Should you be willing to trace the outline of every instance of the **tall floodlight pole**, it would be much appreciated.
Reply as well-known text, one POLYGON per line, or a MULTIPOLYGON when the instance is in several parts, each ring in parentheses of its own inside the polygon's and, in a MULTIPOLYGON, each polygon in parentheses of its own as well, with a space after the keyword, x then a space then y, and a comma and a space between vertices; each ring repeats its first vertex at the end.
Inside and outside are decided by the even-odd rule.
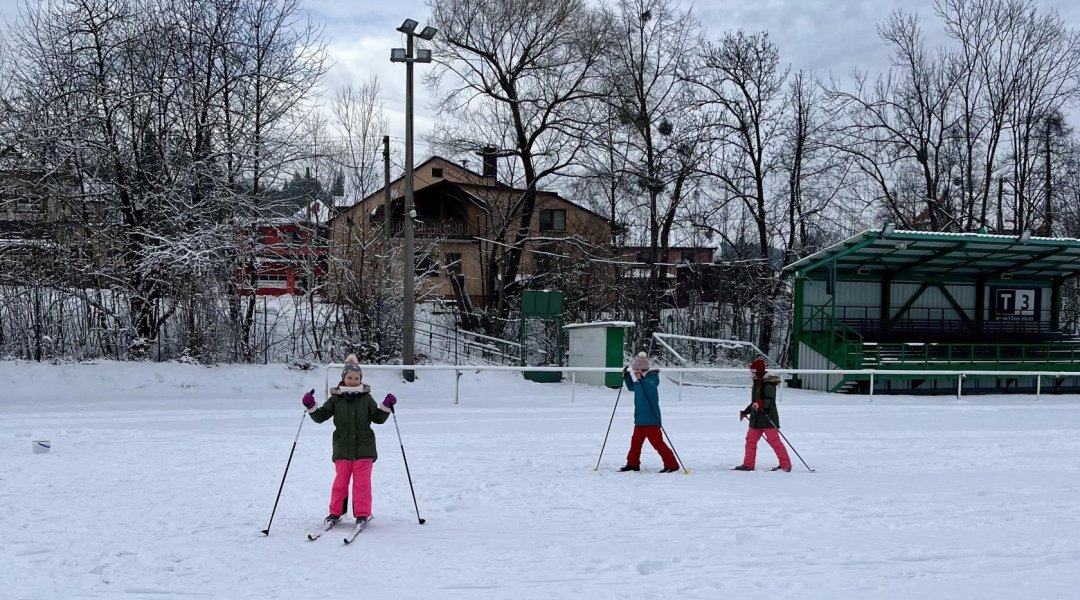
MULTIPOLYGON (((404 62, 406 66, 405 148, 405 193, 403 221, 403 283, 402 360, 403 365, 414 365, 415 319, 415 293, 414 289, 415 267, 413 219, 415 215, 413 200, 414 190, 413 159, 413 63, 430 63, 432 59, 431 49, 420 49, 414 54, 414 36, 431 41, 438 30, 427 25, 419 34, 415 33, 418 22, 407 18, 397 30, 405 34, 407 39, 407 47, 391 49, 391 62, 404 62)), ((405 380, 410 382, 414 380, 415 375, 413 370, 405 369, 402 374, 405 380)))

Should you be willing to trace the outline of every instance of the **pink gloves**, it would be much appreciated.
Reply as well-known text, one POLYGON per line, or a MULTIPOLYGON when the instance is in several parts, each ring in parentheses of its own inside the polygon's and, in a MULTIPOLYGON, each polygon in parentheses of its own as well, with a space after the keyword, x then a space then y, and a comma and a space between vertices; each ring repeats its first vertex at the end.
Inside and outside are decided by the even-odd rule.
POLYGON ((392 411, 394 406, 397 402, 396 397, 391 393, 387 394, 382 403, 386 407, 392 411))
POLYGON ((307 393, 303 396, 302 402, 306 410, 309 412, 313 411, 316 407, 316 401, 314 395, 314 389, 313 389, 307 393))

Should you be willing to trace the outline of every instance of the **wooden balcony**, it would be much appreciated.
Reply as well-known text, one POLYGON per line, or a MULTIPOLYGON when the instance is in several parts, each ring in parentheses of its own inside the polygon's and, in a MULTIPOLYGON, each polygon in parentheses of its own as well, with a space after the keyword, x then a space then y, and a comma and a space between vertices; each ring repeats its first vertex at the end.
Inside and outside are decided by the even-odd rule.
MULTIPOLYGON (((421 217, 413 221, 415 238, 426 239, 457 239, 470 237, 464 220, 450 219, 427 221, 421 217)), ((404 225, 404 219, 394 219, 391 224, 392 234, 396 237, 403 235, 404 225)))

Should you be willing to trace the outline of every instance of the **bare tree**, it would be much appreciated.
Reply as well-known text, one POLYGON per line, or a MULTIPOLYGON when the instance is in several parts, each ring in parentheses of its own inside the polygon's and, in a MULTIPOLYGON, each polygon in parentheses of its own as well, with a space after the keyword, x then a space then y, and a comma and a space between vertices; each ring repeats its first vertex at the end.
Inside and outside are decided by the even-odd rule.
MULTIPOLYGON (((990 225, 988 211, 992 204, 995 179, 1007 178, 1016 197, 1015 210, 1028 206, 1030 167, 1021 156, 1036 153, 1030 147, 1034 136, 1045 140, 1046 119, 1077 93, 1077 39, 1055 12, 1041 13, 1032 0, 937 0, 933 6, 958 48, 949 56, 957 81, 959 140, 962 147, 962 183, 968 209, 968 227, 990 225), (1003 147, 1012 153, 1011 157, 1002 156, 1003 147), (1012 167, 1004 168, 1003 162, 1012 162, 1012 167)), ((1014 220, 1019 228, 1025 222, 1021 213, 1014 220)))
MULTIPOLYGON (((707 169, 720 188, 723 197, 743 204, 754 222, 758 257, 771 266, 774 233, 782 232, 782 224, 774 222, 771 186, 783 166, 780 157, 784 120, 786 70, 780 68, 779 50, 764 33, 750 34, 737 31, 724 36, 719 43, 706 45, 701 64, 694 77, 694 83, 701 88, 700 103, 712 115, 720 149, 707 169)), ((781 288, 777 276, 760 278, 763 303, 759 306, 762 326, 758 346, 767 353, 771 342, 774 313, 772 302, 781 288)))
POLYGON ((716 45, 707 45, 695 82, 705 90, 701 98, 702 104, 713 110, 722 143, 722 153, 711 171, 729 197, 745 204, 755 222, 760 256, 767 259, 770 250, 769 193, 769 183, 780 167, 778 148, 783 125, 784 93, 787 72, 779 68, 779 51, 765 33, 751 34, 738 31, 727 35, 716 45))
MULTIPOLYGON (((21 141, 30 159, 53 186, 52 195, 64 199, 66 214, 78 224, 72 243, 90 243, 88 251, 75 254, 98 289, 106 288, 125 297, 130 356, 145 356, 162 323, 183 303, 191 315, 192 298, 201 289, 228 288, 241 262, 235 260, 237 233, 257 218, 263 183, 293 157, 288 150, 296 115, 324 70, 317 28, 298 26, 299 6, 291 0, 56 0, 26 7, 17 32, 19 59, 13 82, 21 141)), ((87 302, 96 301, 83 280, 67 288, 87 302)), ((251 335, 253 300, 241 329, 246 339, 251 335)))
POLYGON ((848 152, 863 172, 877 183, 894 219, 910 229, 923 219, 931 229, 958 228, 955 220, 939 208, 949 185, 945 148, 957 120, 951 105, 956 87, 956 74, 944 67, 948 62, 948 54, 926 50, 920 23, 914 15, 896 11, 879 28, 879 35, 893 50, 893 69, 870 88, 863 73, 854 76, 855 91, 849 92, 836 88, 830 89, 830 96, 846 114, 845 136, 838 147, 848 152), (907 190, 905 185, 916 172, 920 180, 916 188, 907 190), (912 172, 905 176, 905 169, 912 172))
POLYGON ((440 29, 435 56, 443 67, 429 81, 442 113, 459 118, 458 128, 435 134, 451 145, 479 148, 492 144, 502 157, 513 157, 520 168, 522 194, 507 208, 508 221, 494 229, 497 251, 490 254, 487 269, 488 308, 501 320, 510 312, 509 294, 514 290, 533 218, 538 190, 544 181, 574 164, 583 140, 582 100, 592 93, 589 82, 599 55, 599 28, 584 0, 453 0, 431 3, 433 24, 440 29))
POLYGON ((340 141, 332 156, 346 176, 343 189, 350 204, 366 197, 383 186, 382 153, 382 137, 388 132, 388 124, 380 101, 381 85, 377 76, 373 75, 356 87, 350 82, 335 92, 330 101, 330 109, 333 116, 332 127, 340 133, 340 141))
MULTIPOLYGON (((603 20, 612 25, 601 69, 604 78, 601 99, 609 105, 602 114, 614 114, 625 133, 608 134, 612 141, 608 153, 624 153, 608 159, 609 164, 623 170, 618 174, 630 193, 623 211, 625 225, 642 231, 649 276, 639 297, 646 307, 642 328, 635 333, 645 340, 659 327, 660 313, 668 295, 666 258, 670 244, 671 232, 683 203, 696 186, 709 135, 705 117, 695 110, 695 87, 686 79, 695 61, 698 25, 691 12, 679 12, 669 0, 620 0, 603 20)), ((610 127, 611 119, 599 124, 610 127)))
POLYGON ((848 173, 840 154, 830 142, 831 130, 828 126, 824 95, 820 84, 812 74, 800 71, 793 74, 788 83, 786 103, 786 115, 780 160, 786 176, 786 193, 787 237, 784 262, 792 262, 824 246, 822 220, 829 218, 838 207, 839 192, 848 180, 848 173))
MULTIPOLYGON (((400 265, 400 247, 391 245, 381 229, 354 222, 352 216, 337 219, 331 260, 335 305, 341 309, 341 343, 363 359, 381 361, 388 360, 399 354, 401 345, 401 278, 391 265, 400 265)), ((340 175, 344 205, 352 205, 383 187, 384 159, 391 160, 383 143, 388 127, 380 100, 381 88, 378 78, 373 76, 358 86, 348 84, 333 95, 330 102, 332 126, 341 135, 331 157, 340 175)), ((372 215, 355 214, 359 218, 371 222, 372 215)), ((384 224, 394 223, 390 215, 383 215, 384 224)), ((414 276, 408 272, 401 276, 414 276)))
MULTIPOLYGON (((276 176, 291 157, 288 151, 295 139, 294 117, 325 72, 324 51, 320 28, 308 20, 304 23, 299 0, 245 0, 241 10, 241 36, 236 45, 240 72, 240 84, 232 91, 236 110, 229 112, 239 126, 240 158, 257 210, 266 180, 276 176)), ((253 295, 248 299, 241 323, 245 341, 250 339, 256 300, 253 295)), ((255 252, 248 251, 246 255, 247 269, 255 277, 255 252)), ((245 352, 250 354, 249 345, 245 343, 245 352)))

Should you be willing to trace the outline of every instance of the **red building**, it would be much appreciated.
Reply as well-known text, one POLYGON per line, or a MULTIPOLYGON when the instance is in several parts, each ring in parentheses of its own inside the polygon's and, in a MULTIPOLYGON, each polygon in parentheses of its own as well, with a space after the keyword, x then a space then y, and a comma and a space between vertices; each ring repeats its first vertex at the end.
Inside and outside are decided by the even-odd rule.
POLYGON ((328 227, 315 215, 310 215, 316 218, 311 220, 282 218, 256 225, 256 232, 254 236, 254 260, 237 271, 238 292, 242 295, 250 294, 278 296, 287 294, 300 295, 310 292, 322 294, 328 269, 328 227))

